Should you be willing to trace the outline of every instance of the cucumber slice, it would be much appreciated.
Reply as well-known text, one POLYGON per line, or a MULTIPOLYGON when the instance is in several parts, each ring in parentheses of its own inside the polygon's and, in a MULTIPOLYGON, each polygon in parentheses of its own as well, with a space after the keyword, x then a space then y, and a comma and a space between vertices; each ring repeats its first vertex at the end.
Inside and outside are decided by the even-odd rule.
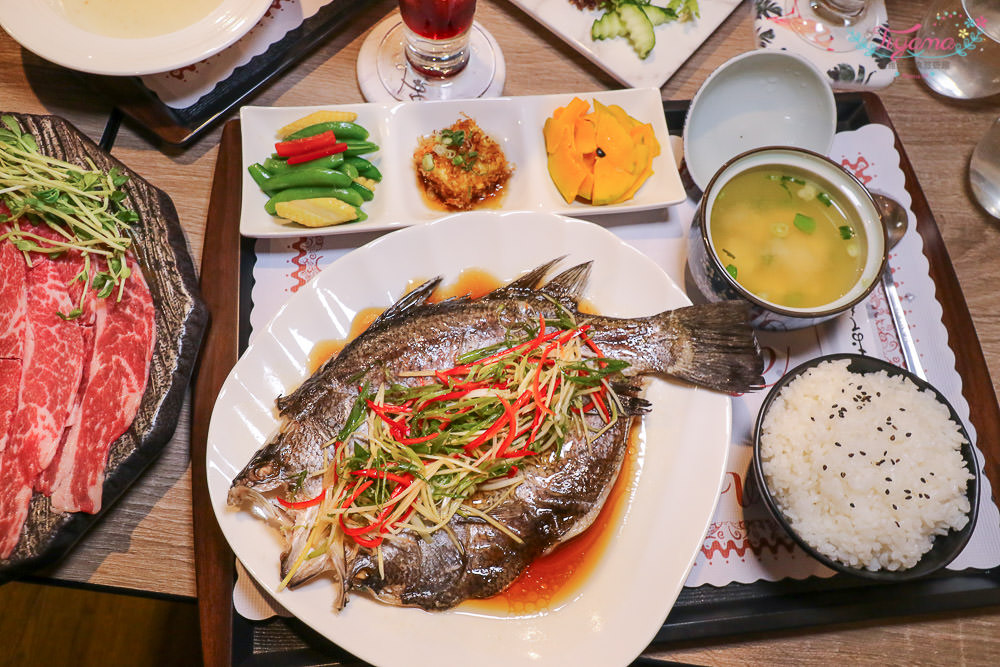
POLYGON ((616 10, 609 10, 602 16, 594 21, 591 30, 591 36, 593 40, 601 40, 627 36, 626 35, 625 27, 620 18, 616 10))
POLYGON ((618 13, 625 28, 627 37, 631 45, 640 59, 644 59, 648 56, 655 44, 654 26, 646 15, 640 5, 629 2, 619 6, 618 13))
POLYGON ((677 19, 676 13, 670 9, 649 4, 642 4, 640 7, 654 27, 677 19))

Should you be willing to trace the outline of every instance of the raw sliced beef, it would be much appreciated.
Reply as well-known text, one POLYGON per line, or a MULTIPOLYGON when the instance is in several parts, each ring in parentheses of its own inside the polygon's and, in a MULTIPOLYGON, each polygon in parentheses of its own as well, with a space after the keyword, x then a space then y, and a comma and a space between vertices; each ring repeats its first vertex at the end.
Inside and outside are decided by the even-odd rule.
POLYGON ((100 509, 105 468, 110 445, 128 428, 135 416, 146 385, 155 336, 154 308, 152 298, 138 266, 130 262, 132 273, 120 302, 113 297, 97 300, 93 350, 78 415, 70 419, 74 424, 67 435, 53 470, 46 473, 46 478, 51 474, 52 505, 57 511, 83 511, 94 513, 100 509))
MULTIPOLYGON (((81 326, 83 337, 83 369, 77 393, 72 407, 64 425, 64 429, 54 457, 50 465, 35 478, 33 486, 35 490, 47 496, 51 496, 55 483, 66 442, 77 437, 77 433, 80 427, 81 407, 91 370, 95 332, 95 326, 81 326)), ((94 309, 90 314, 91 321, 95 318, 94 309)))
MULTIPOLYGON (((20 359, 22 354, 24 324, 27 307, 25 283, 26 277, 26 263, 21 252, 17 251, 12 243, 0 241, 0 359, 20 359)), ((6 231, 5 226, 0 225, 0 234, 6 231)))
MULTIPOLYGON (((7 485, 0 482, 0 557, 7 557, 18 541, 24 516, 13 509, 23 506, 25 514, 31 494, 30 487, 24 484, 15 484, 7 485)), ((0 359, 0 444, 7 441, 16 411, 20 386, 21 364, 20 359, 0 359)), ((8 463, 5 451, 0 450, 0 470, 4 471, 3 477, 7 477, 8 463)))
POLYGON ((18 541, 21 526, 26 518, 33 480, 51 462, 59 444, 66 420, 77 394, 83 367, 83 340, 81 328, 77 323, 60 318, 58 312, 66 313, 73 309, 66 286, 55 263, 50 261, 38 261, 27 273, 27 309, 24 332, 20 392, 8 440, 2 455, 0 482, 0 557, 7 557, 18 541))
MULTIPOLYGON (((19 394, 21 370, 21 361, 17 359, 0 359, 0 453, 5 447, 16 408, 19 394)), ((2 460, 2 454, 0 454, 0 460, 2 460)))

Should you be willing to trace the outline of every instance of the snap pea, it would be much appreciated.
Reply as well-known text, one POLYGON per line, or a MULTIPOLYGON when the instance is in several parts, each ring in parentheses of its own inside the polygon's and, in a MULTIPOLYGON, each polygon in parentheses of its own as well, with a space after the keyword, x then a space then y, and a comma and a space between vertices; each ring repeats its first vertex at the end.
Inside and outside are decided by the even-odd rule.
POLYGON ((273 176, 264 182, 259 184, 261 188, 266 194, 271 195, 282 190, 290 188, 321 186, 326 187, 346 187, 351 185, 353 179, 342 171, 327 169, 308 168, 310 169, 288 169, 273 176))
POLYGON ((349 188, 329 187, 299 187, 282 190, 271 196, 265 205, 265 210, 272 215, 276 215, 276 203, 308 199, 334 197, 342 200, 356 207, 362 206, 364 200, 359 193, 349 188))
POLYGON ((360 194, 364 201, 371 201, 374 197, 374 193, 368 188, 361 184, 357 182, 350 182, 350 188, 360 194))
POLYGON ((370 178, 380 183, 382 179, 382 174, 371 162, 364 158, 359 156, 350 156, 345 158, 345 162, 356 167, 360 175, 370 178))
POLYGON ((345 161, 340 168, 340 170, 347 174, 352 180, 356 178, 360 175, 357 168, 351 164, 345 161))
POLYGON ((379 170, 375 165, 371 165, 371 166, 364 170, 360 175, 371 179, 377 182, 381 182, 382 178, 383 178, 382 174, 379 170))
POLYGON ((293 140, 317 135, 326 131, 333 131, 338 141, 350 140, 366 140, 369 135, 368 130, 356 123, 344 121, 330 121, 315 124, 299 130, 284 138, 285 141, 293 140))
POLYGON ((379 146, 373 142, 365 141, 348 140, 343 143, 347 143, 347 149, 344 153, 345 158, 350 157, 357 156, 362 154, 374 152, 379 150, 379 146))
POLYGON ((258 163, 255 163, 248 166, 248 171, 254 181, 261 189, 265 189, 267 183, 272 177, 271 173, 258 163))
POLYGON ((284 158, 272 157, 265 159, 263 165, 265 169, 276 175, 278 172, 317 168, 326 169, 339 169, 344 163, 345 159, 343 153, 338 153, 307 162, 293 165, 288 165, 284 158))

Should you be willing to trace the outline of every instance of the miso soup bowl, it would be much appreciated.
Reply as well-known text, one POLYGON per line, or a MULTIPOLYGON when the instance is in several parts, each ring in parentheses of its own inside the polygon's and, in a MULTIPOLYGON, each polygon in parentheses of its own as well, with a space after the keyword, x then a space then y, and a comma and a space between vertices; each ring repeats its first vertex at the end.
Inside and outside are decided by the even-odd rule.
POLYGON ((751 304, 752 326, 764 330, 790 330, 812 326, 835 317, 862 301, 876 285, 886 262, 888 238, 886 228, 874 197, 856 177, 826 157, 805 149, 789 147, 765 147, 742 153, 723 165, 714 175, 705 190, 690 229, 688 241, 688 262, 690 275, 699 292, 709 301, 744 300, 751 304), (768 301, 749 291, 727 272, 713 245, 709 222, 718 193, 736 176, 750 169, 769 166, 780 169, 791 168, 804 173, 832 193, 838 194, 845 207, 855 214, 866 237, 867 252, 860 277, 848 292, 836 300, 818 307, 794 308, 768 301))

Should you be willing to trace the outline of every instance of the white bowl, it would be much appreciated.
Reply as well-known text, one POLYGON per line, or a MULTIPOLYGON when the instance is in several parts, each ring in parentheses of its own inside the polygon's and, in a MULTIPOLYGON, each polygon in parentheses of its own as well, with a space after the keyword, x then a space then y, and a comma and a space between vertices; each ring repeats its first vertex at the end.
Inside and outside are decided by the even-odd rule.
POLYGON ((802 148, 826 155, 831 147, 836 128, 836 109, 833 94, 823 75, 806 59, 793 53, 761 50, 744 53, 729 60, 708 77, 695 96, 690 106, 684 132, 685 161, 693 180, 703 191, 717 170, 730 159, 749 150, 769 146, 788 146, 802 148))
POLYGON ((133 76, 167 71, 195 63, 214 54, 235 42, 255 25, 271 4, 271 0, 224 0, 204 18, 171 33, 151 37, 131 38, 112 37, 88 31, 72 22, 59 0, 0 0, 0 26, 24 47, 42 58, 71 69, 97 74, 133 76))

